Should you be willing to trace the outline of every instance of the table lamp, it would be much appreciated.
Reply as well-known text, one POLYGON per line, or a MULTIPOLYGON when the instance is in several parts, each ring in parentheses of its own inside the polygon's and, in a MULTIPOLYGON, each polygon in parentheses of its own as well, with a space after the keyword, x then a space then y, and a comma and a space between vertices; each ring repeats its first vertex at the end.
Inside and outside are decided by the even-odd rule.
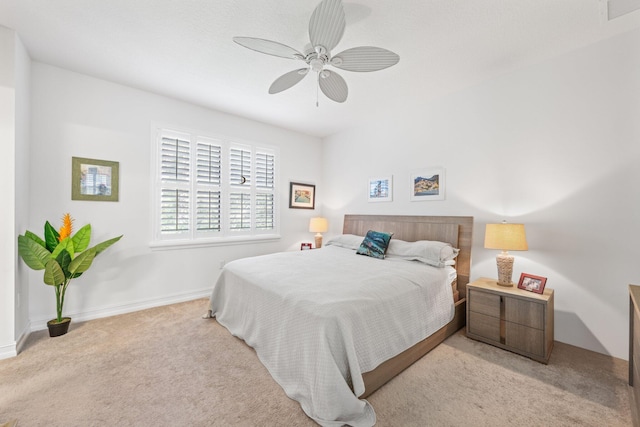
POLYGON ((316 249, 321 248, 322 246, 322 233, 328 231, 328 223, 326 218, 319 217, 315 217, 310 219, 309 232, 317 233, 315 236, 315 245, 316 249))
POLYGON ((486 224, 484 247, 488 249, 500 249, 502 252, 496 256, 498 275, 498 280, 497 284, 501 286, 513 286, 511 281, 513 268, 514 257, 507 252, 510 250, 515 250, 524 251, 528 250, 524 225, 522 224, 511 224, 505 222, 498 224, 486 224))

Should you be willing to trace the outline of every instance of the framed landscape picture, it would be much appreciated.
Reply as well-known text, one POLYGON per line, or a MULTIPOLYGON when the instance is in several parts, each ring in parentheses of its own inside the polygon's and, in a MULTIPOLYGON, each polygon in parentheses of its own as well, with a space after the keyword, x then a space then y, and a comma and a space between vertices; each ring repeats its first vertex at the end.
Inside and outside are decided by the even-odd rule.
POLYGON ((119 193, 119 162, 82 158, 72 157, 72 200, 101 201, 118 201, 119 193))
POLYGON ((392 201, 392 176, 384 176, 382 177, 378 177, 370 178, 368 182, 368 202, 385 202, 392 201))
POLYGON ((304 209, 314 209, 315 205, 315 185, 292 182, 290 182, 290 189, 289 208, 304 209))
POLYGON ((429 168, 423 170, 417 171, 411 174, 411 192, 410 201, 422 201, 445 200, 445 172, 443 168, 429 168))

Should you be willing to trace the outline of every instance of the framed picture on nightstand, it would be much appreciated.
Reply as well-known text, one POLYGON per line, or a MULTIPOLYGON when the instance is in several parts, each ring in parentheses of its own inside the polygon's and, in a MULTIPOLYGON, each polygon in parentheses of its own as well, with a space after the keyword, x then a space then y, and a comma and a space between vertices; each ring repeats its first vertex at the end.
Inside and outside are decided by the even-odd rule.
POLYGON ((522 273, 518 284, 518 288, 540 294, 543 294, 547 279, 543 277, 522 273))
POLYGON ((312 243, 301 243, 301 250, 311 250, 312 248, 312 243))

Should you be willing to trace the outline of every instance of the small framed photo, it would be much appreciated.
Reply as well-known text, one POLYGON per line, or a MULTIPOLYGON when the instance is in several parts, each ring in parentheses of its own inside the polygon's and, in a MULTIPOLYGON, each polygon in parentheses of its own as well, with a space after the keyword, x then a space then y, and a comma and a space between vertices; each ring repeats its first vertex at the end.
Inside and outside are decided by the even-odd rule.
POLYGON ((292 182, 290 182, 290 189, 289 208, 304 209, 315 209, 315 185, 292 182))
POLYGON ((312 243, 301 243, 301 250, 311 250, 312 248, 312 243))
POLYGON ((72 200, 99 201, 110 201, 117 202, 119 195, 119 162, 84 158, 72 157, 72 200))
POLYGON ((544 288, 546 284, 547 278, 532 275, 524 273, 522 273, 517 288, 541 294, 544 292, 544 288))
POLYGON ((370 178, 368 184, 368 202, 387 202, 392 201, 392 176, 384 176, 382 177, 378 177, 370 178))
POLYGON ((439 168, 430 168, 418 171, 411 174, 411 201, 422 201, 445 200, 445 169, 437 167, 439 168))

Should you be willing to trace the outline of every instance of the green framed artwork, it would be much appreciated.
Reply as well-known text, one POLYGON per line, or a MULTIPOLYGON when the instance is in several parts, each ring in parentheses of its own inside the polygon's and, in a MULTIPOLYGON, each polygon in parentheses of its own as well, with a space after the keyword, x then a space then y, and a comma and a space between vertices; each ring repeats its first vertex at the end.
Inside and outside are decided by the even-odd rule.
POLYGON ((72 200, 99 201, 110 201, 117 202, 119 195, 119 162, 101 160, 75 157, 72 157, 72 200))

